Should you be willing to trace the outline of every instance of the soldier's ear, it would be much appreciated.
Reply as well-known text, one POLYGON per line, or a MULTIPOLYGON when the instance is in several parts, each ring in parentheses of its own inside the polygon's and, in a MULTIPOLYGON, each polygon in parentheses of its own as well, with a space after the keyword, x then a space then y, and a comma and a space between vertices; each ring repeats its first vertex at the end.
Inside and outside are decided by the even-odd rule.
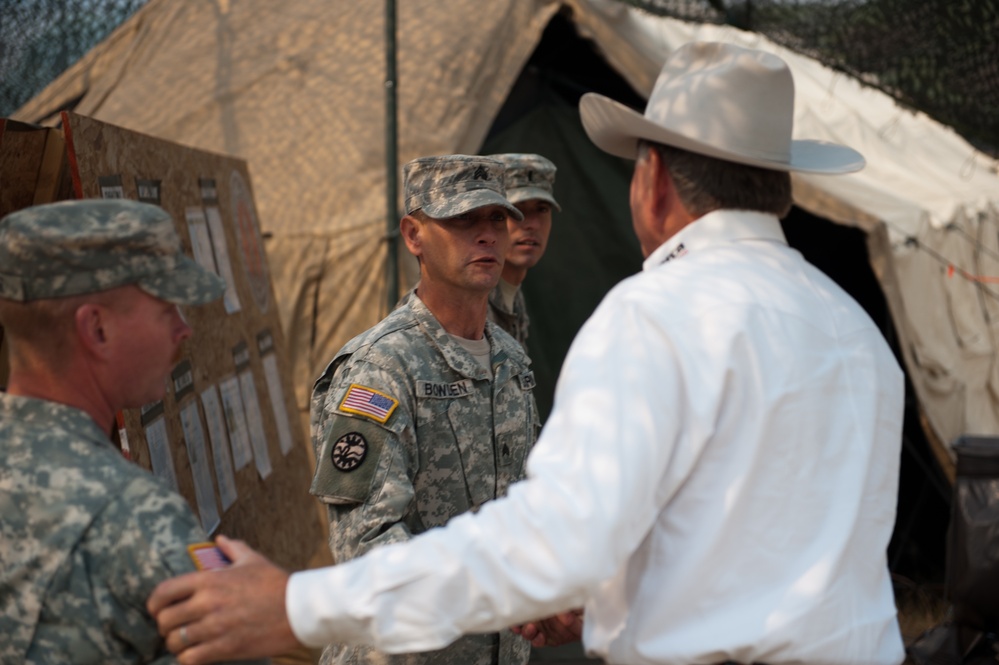
POLYGON ((407 214, 400 220, 400 233, 410 253, 419 258, 422 254, 422 236, 421 238, 422 225, 419 220, 411 215, 407 214))
POLYGON ((108 310, 100 305, 93 303, 85 303, 76 308, 74 320, 76 336, 83 348, 91 354, 102 358, 106 356, 109 351, 108 337, 106 329, 108 310))

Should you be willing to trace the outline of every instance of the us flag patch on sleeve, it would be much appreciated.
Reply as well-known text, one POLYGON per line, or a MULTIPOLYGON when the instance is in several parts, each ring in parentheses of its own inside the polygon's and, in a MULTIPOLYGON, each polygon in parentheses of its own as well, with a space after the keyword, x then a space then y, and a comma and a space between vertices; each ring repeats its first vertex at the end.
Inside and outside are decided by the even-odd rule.
POLYGON ((383 424, 387 421, 398 405, 398 400, 372 388, 352 383, 339 406, 339 410, 349 413, 365 416, 383 424))
POLYGON ((203 542, 189 545, 187 549, 192 560, 198 570, 209 570, 227 567, 232 562, 213 542, 203 542))

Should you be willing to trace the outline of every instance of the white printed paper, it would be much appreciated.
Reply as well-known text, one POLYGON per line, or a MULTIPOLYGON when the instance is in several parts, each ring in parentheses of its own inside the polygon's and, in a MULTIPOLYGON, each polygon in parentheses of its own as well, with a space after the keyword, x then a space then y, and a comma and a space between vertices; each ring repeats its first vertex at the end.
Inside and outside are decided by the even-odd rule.
POLYGON ((195 497, 202 526, 207 533, 211 533, 218 527, 220 520, 211 473, 209 466, 197 400, 191 400, 181 410, 180 415, 195 488, 195 497))
POLYGON ((249 430, 251 444, 256 465, 259 474, 262 479, 266 479, 271 473, 272 469, 265 435, 264 424, 260 412, 259 400, 252 372, 248 369, 239 374, 239 382, 245 408, 246 419, 249 430))
POLYGON ((216 387, 212 385, 200 394, 211 445, 216 475, 223 512, 229 509, 235 502, 237 498, 237 493, 232 462, 230 452, 230 445, 226 429, 225 418, 216 387))
POLYGON ((232 447, 233 459, 235 470, 239 471, 252 460, 252 453, 240 386, 237 377, 233 376, 220 382, 219 385, 225 418, 232 447))
POLYGON ((214 249, 214 257, 220 276, 226 281, 226 288, 224 296, 225 311, 229 314, 240 311, 241 305, 236 291, 234 278, 226 241, 226 237, 221 216, 218 207, 208 207, 205 211, 209 228, 212 245, 214 249))
POLYGON ((167 481, 173 490, 179 492, 179 488, 171 455, 170 447, 164 417, 158 417, 145 428, 145 436, 149 450, 153 474, 167 481))
POLYGON ((287 455, 292 447, 292 436, 284 398, 282 385, 277 363, 277 359, 275 353, 270 353, 263 357, 262 361, 268 392, 270 397, 276 425, 280 447, 283 454, 287 455))
POLYGON ((189 230, 194 258, 198 264, 214 273, 218 274, 215 262, 214 254, 204 212, 201 208, 186 208, 186 218, 189 230))

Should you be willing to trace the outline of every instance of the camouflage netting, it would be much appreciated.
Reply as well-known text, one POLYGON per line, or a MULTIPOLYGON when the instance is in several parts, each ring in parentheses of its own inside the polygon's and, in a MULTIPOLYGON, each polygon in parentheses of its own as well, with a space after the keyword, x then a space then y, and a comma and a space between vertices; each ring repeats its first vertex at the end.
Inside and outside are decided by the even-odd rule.
POLYGON ((119 25, 145 4, 148 0, 3 0, 0 5, 0 117, 7 117, 105 38, 119 25))
MULTIPOLYGON (((810 56, 879 88, 907 107, 917 109, 950 126, 983 151, 999 155, 999 38, 999 0, 618 0, 652 13, 697 22, 725 23, 764 34, 775 42, 810 56)), ((0 116, 8 116, 144 4, 147 0, 22 0, 4 3, 4 19, 0 24, 0 116)))

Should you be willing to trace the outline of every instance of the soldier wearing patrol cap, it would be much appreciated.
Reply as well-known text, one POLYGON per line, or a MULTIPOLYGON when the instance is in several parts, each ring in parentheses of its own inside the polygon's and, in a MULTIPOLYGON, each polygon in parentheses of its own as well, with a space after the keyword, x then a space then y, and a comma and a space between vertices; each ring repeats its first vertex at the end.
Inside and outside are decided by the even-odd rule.
MULTIPOLYGON (((487 320, 487 299, 499 280, 509 243, 508 218, 522 219, 521 212, 504 197, 504 165, 495 160, 477 156, 451 155, 418 159, 404 165, 405 214, 400 223, 401 236, 420 263, 421 278, 416 288, 381 322, 344 345, 314 386, 312 406, 312 429, 318 464, 310 491, 328 505, 331 550, 337 562, 355 558, 378 546, 407 540, 505 493, 510 484, 524 477, 524 463, 539 426, 533 394, 534 380, 524 350, 505 332, 487 320)), ((329 646, 323 653, 323 663, 391 663, 411 665, 522 665, 529 657, 529 643, 507 630, 465 637, 440 651, 389 656, 367 647, 329 646)))
POLYGON ((183 342, 192 332, 177 306, 206 304, 222 295, 225 283, 184 255, 170 215, 156 206, 124 200, 83 200, 39 206, 18 211, 0 220, 0 320, 10 347, 10 375, 6 392, 0 394, 0 506, 4 506, 0 530, 0 662, 164 663, 173 661, 144 603, 157 582, 196 569, 186 547, 208 539, 186 501, 155 477, 125 459, 108 438, 118 411, 162 399, 167 378, 183 342))
POLYGON ((489 319, 511 334, 526 350, 529 327, 529 319, 521 286, 529 269, 534 267, 545 253, 552 222, 552 209, 562 210, 553 195, 556 166, 542 155, 527 153, 508 153, 489 156, 505 164, 506 198, 521 211, 523 219, 508 219, 508 228, 511 238, 510 248, 506 255, 500 282, 490 295, 489 319))

